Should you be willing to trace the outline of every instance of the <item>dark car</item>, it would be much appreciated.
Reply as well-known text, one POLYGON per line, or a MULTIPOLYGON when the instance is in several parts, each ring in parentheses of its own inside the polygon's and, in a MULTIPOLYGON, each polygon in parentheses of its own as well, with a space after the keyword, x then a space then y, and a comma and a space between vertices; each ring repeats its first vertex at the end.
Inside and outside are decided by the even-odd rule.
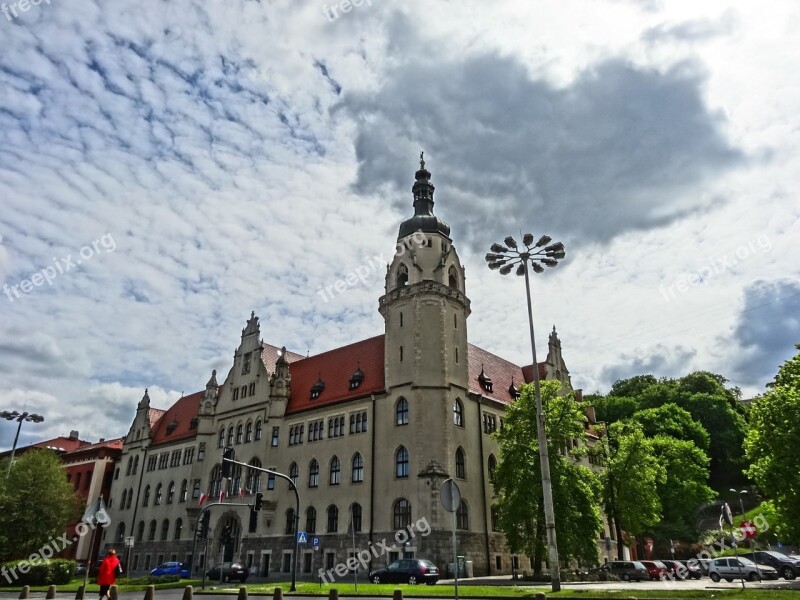
POLYGON ((84 562, 78 562, 75 567, 74 576, 79 578, 85 576, 87 572, 87 564, 84 562))
POLYGON ((649 578, 648 572, 644 565, 639 561, 609 561, 600 567, 598 571, 610 573, 625 581, 641 581, 649 578))
POLYGON ((686 578, 700 579, 703 575, 703 570, 700 562, 696 559, 691 559, 683 561, 677 561, 679 565, 683 566, 685 570, 684 573, 686 578))
POLYGON ((668 573, 667 568, 663 562, 659 561, 640 561, 645 567, 651 580, 659 580, 667 576, 668 573))
POLYGON ((183 563, 177 562, 165 562, 149 572, 151 576, 155 576, 176 575, 182 578, 190 578, 190 570, 183 563))
POLYGON ((440 578, 440 573, 435 564, 427 559, 403 559, 392 562, 386 568, 373 571, 369 573, 369 580, 373 583, 400 583, 417 584, 424 583, 428 585, 434 585, 440 578))
POLYGON ((678 561, 670 560, 661 560, 660 562, 664 564, 667 570, 667 576, 671 579, 684 580, 688 578, 689 576, 688 570, 686 566, 678 561))
POLYGON ((794 580, 800 573, 800 558, 795 558, 776 551, 758 551, 754 552, 746 553, 740 555, 753 561, 759 564, 767 565, 775 568, 779 575, 786 580, 794 580))
POLYGON ((220 572, 220 565, 215 565, 206 572, 206 576, 210 579, 219 581, 220 579, 224 582, 229 582, 235 580, 237 580, 243 583, 246 581, 248 574, 247 569, 242 565, 238 563, 224 562, 226 563, 222 563, 222 569, 220 572))

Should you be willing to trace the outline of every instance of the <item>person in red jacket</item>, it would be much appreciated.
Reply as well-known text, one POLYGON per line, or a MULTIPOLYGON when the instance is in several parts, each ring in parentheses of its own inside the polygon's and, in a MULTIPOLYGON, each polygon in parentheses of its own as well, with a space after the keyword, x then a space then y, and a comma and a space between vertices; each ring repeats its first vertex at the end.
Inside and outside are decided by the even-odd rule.
POLYGON ((100 587, 99 595, 101 599, 108 597, 108 593, 110 586, 115 584, 117 574, 122 572, 119 560, 114 549, 110 549, 101 564, 98 571, 97 582, 100 587))

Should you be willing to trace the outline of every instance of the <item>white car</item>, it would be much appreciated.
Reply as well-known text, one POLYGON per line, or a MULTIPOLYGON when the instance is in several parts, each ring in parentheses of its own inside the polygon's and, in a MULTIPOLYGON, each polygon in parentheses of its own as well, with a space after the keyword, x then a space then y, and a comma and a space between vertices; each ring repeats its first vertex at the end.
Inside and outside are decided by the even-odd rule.
POLYGON ((729 582, 742 577, 754 582, 759 579, 778 579, 778 572, 772 567, 765 565, 757 565, 752 561, 746 558, 727 557, 725 558, 718 558, 711 561, 708 566, 709 577, 715 582, 719 582, 721 578, 729 582))

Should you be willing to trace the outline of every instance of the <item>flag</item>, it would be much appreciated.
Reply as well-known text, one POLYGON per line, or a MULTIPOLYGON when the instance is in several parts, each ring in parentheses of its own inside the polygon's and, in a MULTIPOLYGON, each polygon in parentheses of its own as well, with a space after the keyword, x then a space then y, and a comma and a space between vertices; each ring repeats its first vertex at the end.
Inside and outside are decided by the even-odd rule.
POLYGON ((202 493, 199 499, 198 507, 199 506, 200 508, 204 504, 208 497, 207 494, 203 493, 202 493))
POLYGON ((246 490, 242 487, 240 487, 239 490, 239 494, 241 499, 244 499, 245 491, 246 490))
POLYGON ((220 491, 219 498, 219 502, 222 502, 226 496, 226 493, 224 489, 221 489, 220 491))
POLYGON ((100 496, 88 506, 82 517, 82 521, 89 523, 97 521, 98 522, 106 522, 107 518, 106 507, 102 496, 100 496))

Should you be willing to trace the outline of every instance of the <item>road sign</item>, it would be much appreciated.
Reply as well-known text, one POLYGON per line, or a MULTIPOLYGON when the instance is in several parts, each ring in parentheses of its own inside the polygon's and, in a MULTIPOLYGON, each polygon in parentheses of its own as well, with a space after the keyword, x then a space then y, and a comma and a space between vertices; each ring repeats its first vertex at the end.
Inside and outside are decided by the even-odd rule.
POLYGON ((298 531, 298 543, 301 544, 307 544, 307 532, 303 531, 298 531))
POLYGON ((126 536, 125 539, 125 546, 130 548, 134 547, 134 536, 126 536))
POLYGON ((444 481, 440 489, 440 496, 443 507, 449 512, 456 512, 460 505, 461 501, 460 491, 456 483, 451 479, 444 481))
POLYGON ((316 549, 318 549, 320 545, 320 539, 318 536, 314 536, 313 538, 312 536, 312 546, 316 549))
POLYGON ((751 539, 755 537, 757 533, 757 529, 755 525, 752 521, 743 521, 740 525, 740 529, 746 539, 751 539))

